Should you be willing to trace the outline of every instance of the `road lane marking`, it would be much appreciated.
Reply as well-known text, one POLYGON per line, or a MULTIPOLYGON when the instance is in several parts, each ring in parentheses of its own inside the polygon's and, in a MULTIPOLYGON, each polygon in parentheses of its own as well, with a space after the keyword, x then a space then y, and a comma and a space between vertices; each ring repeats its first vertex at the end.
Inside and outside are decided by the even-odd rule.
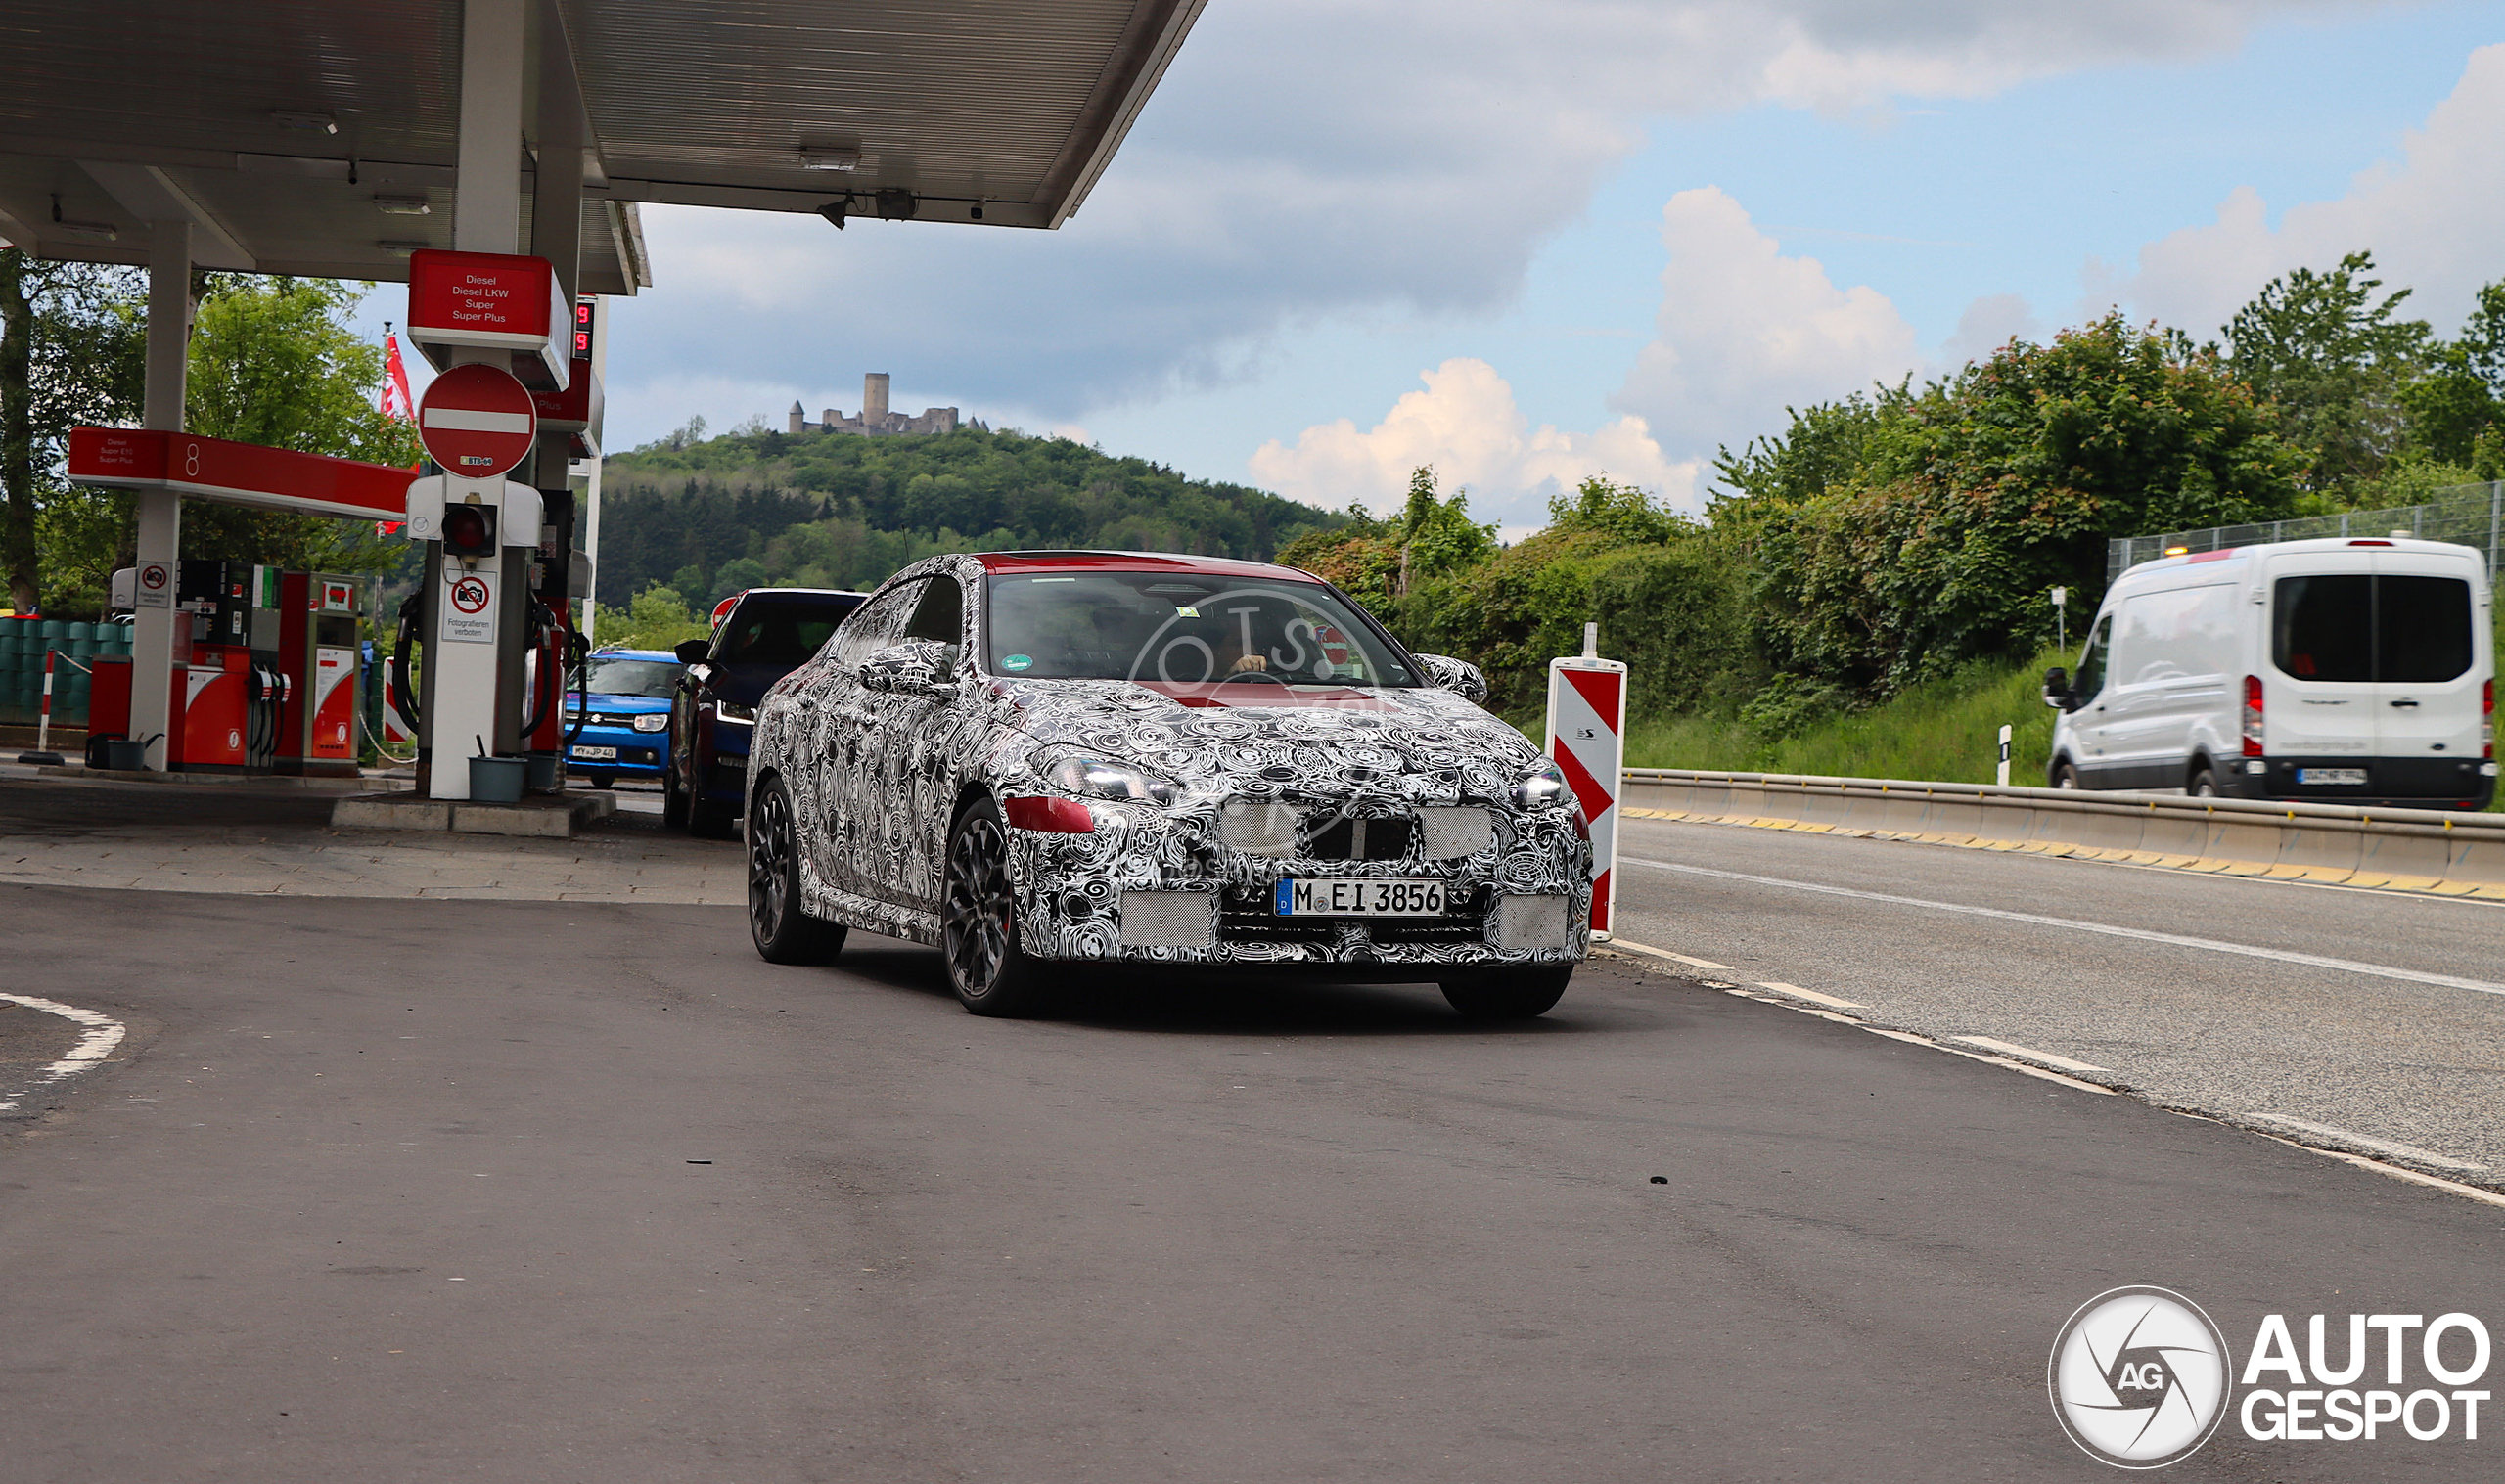
POLYGON ((97 1012, 44 999, 0 992, 0 1001, 62 1016, 86 1027, 79 1040, 62 1057, 48 1064, 23 1088, 4 1094, 10 1101, 0 1102, 0 1113, 17 1108, 18 1100, 38 1089, 83 1071, 107 1057, 127 1034, 122 1024, 97 1012))
POLYGON ((1759 981, 1757 987, 1836 1009, 1844 1010, 1864 1008, 1859 1004, 1778 981, 1759 981))
POLYGON ((2414 1159, 2440 1167, 2465 1171, 2482 1171, 2486 1165, 2437 1153, 2394 1141, 2381 1139, 2286 1115, 2254 1111, 2246 1115, 2254 1120, 2338 1140, 2395 1156, 2414 1159))
POLYGON ((1611 946, 1707 970, 1725 973, 1737 973, 1736 969, 1728 966, 1670 952, 1635 942, 1614 935, 1610 940, 1611 946))
POLYGON ((2402 981, 2505 996, 2505 984, 2321 956, 2097 922, 1909 897, 1622 855, 1621 864, 1969 916, 2021 922, 2316 967, 2402 981))
POLYGON ((1989 1037, 1966 1035, 1953 1038, 1960 1042, 2026 1059, 2030 1059, 2062 1070, 2075 1072, 2105 1072, 2107 1068, 1989 1037))

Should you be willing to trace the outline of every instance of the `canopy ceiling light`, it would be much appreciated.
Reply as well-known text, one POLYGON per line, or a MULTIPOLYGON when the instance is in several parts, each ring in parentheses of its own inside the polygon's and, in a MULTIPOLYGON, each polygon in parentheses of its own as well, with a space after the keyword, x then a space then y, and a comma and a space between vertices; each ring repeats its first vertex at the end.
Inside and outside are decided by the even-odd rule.
POLYGON ((855 147, 827 146, 823 147, 802 146, 798 153, 802 168, 810 171, 851 172, 856 170, 860 162, 860 151, 855 147))
POLYGON ((422 216, 431 214, 430 201, 424 197, 375 196, 373 200, 375 206, 385 214, 411 216, 422 216))
POLYGON ((329 113, 316 112, 282 110, 273 110, 270 114, 272 121, 285 129, 333 135, 339 132, 335 118, 329 113))

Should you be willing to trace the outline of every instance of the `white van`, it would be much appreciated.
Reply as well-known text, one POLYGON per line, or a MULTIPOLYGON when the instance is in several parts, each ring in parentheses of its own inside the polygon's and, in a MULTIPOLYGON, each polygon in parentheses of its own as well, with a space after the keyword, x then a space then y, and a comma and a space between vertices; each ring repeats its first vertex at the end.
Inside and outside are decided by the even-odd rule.
POLYGON ((2493 612, 2482 554, 2463 546, 2396 537, 2292 541, 2163 559, 2128 569, 2107 593, 2072 675, 2057 667, 2045 676, 2045 702, 2059 709, 2048 771, 2052 787, 2482 809, 2495 794, 2493 612))

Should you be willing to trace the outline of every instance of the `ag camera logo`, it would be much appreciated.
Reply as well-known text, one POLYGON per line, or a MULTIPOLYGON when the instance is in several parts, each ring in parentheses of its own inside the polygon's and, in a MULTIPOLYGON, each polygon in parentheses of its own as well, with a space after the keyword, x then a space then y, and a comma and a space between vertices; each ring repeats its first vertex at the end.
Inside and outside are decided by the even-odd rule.
POLYGON ((2099 1294, 2071 1316, 2057 1337, 2048 1366, 2048 1385, 2055 1414, 2072 1441, 2092 1457, 2120 1468, 2153 1469, 2172 1464, 2196 1451, 2215 1432, 2227 1410, 2232 1366, 2224 1336, 2208 1315, 2188 1299, 2164 1288, 2132 1285, 2099 1294))

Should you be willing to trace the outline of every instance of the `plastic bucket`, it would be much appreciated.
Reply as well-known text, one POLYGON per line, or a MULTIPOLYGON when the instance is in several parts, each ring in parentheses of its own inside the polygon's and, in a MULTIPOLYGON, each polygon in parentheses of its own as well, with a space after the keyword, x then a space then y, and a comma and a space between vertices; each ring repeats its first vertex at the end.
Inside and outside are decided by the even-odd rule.
POLYGON ((535 751, 527 754, 526 789, 536 793, 553 793, 559 788, 562 773, 559 755, 553 752, 535 751))
POLYGON ((468 759, 470 771, 470 797, 475 802, 518 803, 523 796, 528 770, 528 760, 521 756, 474 756, 468 759))
POLYGON ((147 746, 143 742, 112 738, 104 742, 105 767, 119 771, 136 771, 144 769, 147 746))

